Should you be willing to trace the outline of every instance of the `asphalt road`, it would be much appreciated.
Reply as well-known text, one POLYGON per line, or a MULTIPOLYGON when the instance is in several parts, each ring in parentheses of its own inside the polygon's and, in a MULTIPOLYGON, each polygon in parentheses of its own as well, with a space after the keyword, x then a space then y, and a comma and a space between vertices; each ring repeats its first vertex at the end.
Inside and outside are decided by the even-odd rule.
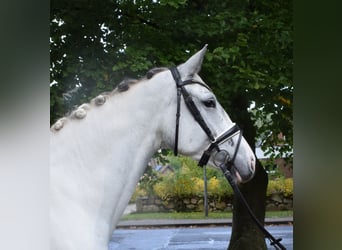
MULTIPOLYGON (((118 229, 114 231, 109 247, 109 250, 119 249, 122 250, 193 250, 226 250, 229 242, 231 231, 231 227, 225 226, 220 227, 201 227, 193 228, 189 227, 177 228, 164 228, 142 229, 118 229)), ((267 226, 266 229, 277 239, 282 238, 281 243, 285 246, 287 250, 293 250, 293 226, 289 225, 278 225, 276 226, 267 226)), ((270 246, 267 239, 268 249, 276 249, 270 246)))

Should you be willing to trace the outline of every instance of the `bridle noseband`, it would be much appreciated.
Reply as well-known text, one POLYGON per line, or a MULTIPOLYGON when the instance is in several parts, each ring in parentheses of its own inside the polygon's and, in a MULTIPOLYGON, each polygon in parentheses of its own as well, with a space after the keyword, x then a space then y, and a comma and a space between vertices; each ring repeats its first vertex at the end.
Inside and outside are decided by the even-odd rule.
POLYGON ((215 149, 217 151, 216 155, 222 157, 224 162, 217 163, 220 165, 224 163, 228 170, 234 165, 235 159, 239 148, 242 136, 242 132, 236 123, 235 125, 223 133, 219 136, 215 138, 213 134, 207 125, 200 112, 194 102, 192 96, 188 92, 185 87, 186 85, 193 84, 199 84, 204 87, 211 91, 208 86, 198 81, 191 79, 183 81, 182 80, 178 70, 176 67, 171 67, 170 70, 174 79, 176 83, 177 91, 177 101, 176 124, 175 136, 174 151, 174 155, 178 155, 178 146, 179 128, 181 95, 182 95, 186 105, 190 112, 211 141, 211 143, 207 150, 204 151, 198 165, 202 167, 207 164, 212 153, 215 149), (219 148, 219 145, 233 137, 233 136, 239 133, 239 135, 236 147, 233 155, 231 158, 228 152, 219 148))

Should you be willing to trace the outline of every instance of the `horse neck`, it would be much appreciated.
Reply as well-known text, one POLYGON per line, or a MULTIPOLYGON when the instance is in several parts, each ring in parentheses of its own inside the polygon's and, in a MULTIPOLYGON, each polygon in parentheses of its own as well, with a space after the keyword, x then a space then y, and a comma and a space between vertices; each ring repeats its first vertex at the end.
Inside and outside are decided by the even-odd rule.
POLYGON ((94 246, 94 249, 100 249, 99 245, 107 243, 112 232, 131 196, 139 179, 151 157, 160 146, 162 138, 159 132, 163 113, 161 109, 167 106, 168 99, 164 98, 159 98, 162 88, 158 87, 153 91, 153 83, 141 83, 132 86, 129 91, 117 94, 111 98, 101 107, 90 110, 84 120, 71 121, 60 131, 52 135, 51 142, 51 210, 53 224, 52 237, 58 237, 57 241, 64 239, 70 242, 65 242, 64 249, 68 249, 68 244, 72 245, 71 249, 92 249, 88 246, 94 246), (80 229, 83 233, 82 238, 77 236, 80 229), (64 229, 62 233, 58 231, 59 226, 64 229), (68 211, 63 210, 68 206, 68 211))

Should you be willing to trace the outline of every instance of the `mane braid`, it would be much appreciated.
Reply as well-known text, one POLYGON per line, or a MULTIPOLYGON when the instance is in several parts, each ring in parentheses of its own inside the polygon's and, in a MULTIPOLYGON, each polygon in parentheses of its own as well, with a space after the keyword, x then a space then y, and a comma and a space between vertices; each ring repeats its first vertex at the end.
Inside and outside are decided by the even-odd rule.
POLYGON ((151 79, 154 75, 163 71, 168 70, 168 68, 164 67, 157 67, 159 68, 154 68, 148 71, 146 75, 147 80, 148 79, 151 79))
POLYGON ((138 80, 130 78, 126 78, 119 83, 116 88, 115 88, 110 92, 104 92, 100 94, 94 98, 88 103, 82 104, 66 114, 67 115, 59 119, 51 126, 50 131, 56 132, 63 128, 67 121, 72 120, 80 120, 86 117, 87 113, 93 106, 97 107, 101 106, 105 103, 107 99, 115 95, 115 93, 129 91, 130 85, 135 84, 145 79, 151 79, 155 74, 159 73, 168 69, 169 68, 163 67, 158 67, 152 69, 147 72, 145 76, 138 80))

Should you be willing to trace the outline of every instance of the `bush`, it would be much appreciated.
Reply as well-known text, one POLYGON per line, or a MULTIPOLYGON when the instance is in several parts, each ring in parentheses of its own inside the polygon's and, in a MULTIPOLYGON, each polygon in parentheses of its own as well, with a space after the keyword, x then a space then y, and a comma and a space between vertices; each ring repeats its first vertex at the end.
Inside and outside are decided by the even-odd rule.
POLYGON ((214 176, 208 180, 208 195, 210 196, 221 197, 231 197, 233 194, 233 190, 226 179, 222 176, 223 177, 216 177, 214 176))
POLYGON ((292 196, 293 194, 293 178, 288 178, 284 180, 284 190, 283 192, 284 196, 289 197, 287 196, 292 196))
MULTIPOLYGON (((135 200, 137 196, 155 195, 164 200, 181 198, 194 196, 203 197, 204 190, 203 169, 198 167, 196 162, 187 157, 179 157, 169 156, 169 163, 175 170, 175 172, 166 176, 161 177, 157 172, 151 170, 145 173, 140 182, 131 200, 135 200)), ((207 180, 208 196, 221 199, 231 197, 233 196, 233 191, 227 180, 225 178, 218 170, 211 168, 207 168, 207 180)), ((286 179, 283 177, 278 177, 269 181, 267 189, 267 196, 277 193, 281 193, 286 197, 291 197, 293 194, 293 179, 291 178, 286 179)))
POLYGON ((283 195, 288 197, 293 195, 293 179, 291 178, 283 179, 285 178, 277 178, 277 179, 269 181, 267 189, 267 196, 269 196, 276 193, 282 193, 283 195))
POLYGON ((153 170, 151 166, 148 165, 146 168, 145 172, 142 177, 141 175, 138 185, 138 186, 141 190, 145 191, 147 195, 154 195, 153 188, 154 185, 160 181, 161 181, 161 178, 156 171, 153 170))
POLYGON ((154 185, 154 193, 158 196, 164 200, 171 197, 185 197, 193 195, 199 195, 202 191, 200 190, 203 186, 202 180, 198 178, 183 174, 174 174, 162 179, 164 180, 154 185))
POLYGON ((209 179, 207 183, 207 190, 209 195, 213 195, 217 193, 216 192, 219 186, 219 180, 215 177, 213 177, 209 179))
POLYGON ((130 203, 134 203, 138 197, 148 196, 146 195, 148 195, 146 191, 146 190, 143 189, 138 186, 137 186, 132 196, 131 195, 130 203))
MULTIPOLYGON (((204 187, 204 180, 197 177, 190 177, 186 175, 174 175, 171 177, 166 178, 161 182, 157 183, 154 187, 154 193, 158 196, 164 200, 171 198, 181 198, 194 196, 198 196, 203 197, 204 187)), ((214 176, 208 180, 207 190, 209 196, 220 197, 228 197, 232 195, 233 191, 226 180, 222 178, 218 178, 214 176)))
MULTIPOLYGON (((194 196, 203 196, 204 186, 204 180, 197 177, 190 177, 187 175, 173 175, 166 178, 162 181, 158 183, 154 187, 154 193, 158 196, 164 200, 171 198, 180 198, 194 196)), ((230 197, 233 195, 233 191, 231 187, 227 181, 223 178, 218 178, 214 176, 208 180, 208 196, 218 197, 221 198, 226 197, 230 197)), ((286 179, 282 178, 279 178, 275 180, 270 180, 267 189, 267 196, 277 193, 282 193, 284 196, 289 197, 293 195, 293 179, 291 178, 286 179)))

